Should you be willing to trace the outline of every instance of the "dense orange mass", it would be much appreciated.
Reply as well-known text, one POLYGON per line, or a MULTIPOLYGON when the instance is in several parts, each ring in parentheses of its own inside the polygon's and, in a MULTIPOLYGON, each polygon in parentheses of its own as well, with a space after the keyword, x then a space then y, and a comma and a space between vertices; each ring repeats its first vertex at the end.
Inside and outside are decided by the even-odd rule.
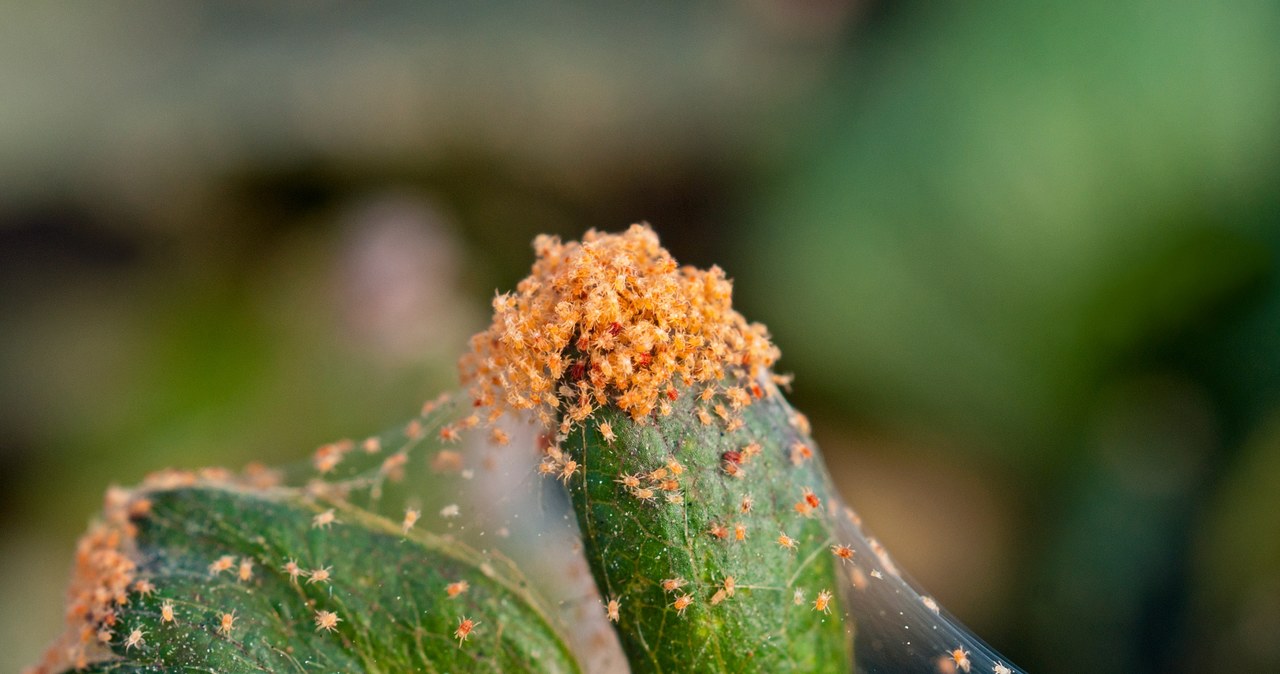
MULTIPOLYGON (((459 362, 463 380, 468 385, 476 407, 488 409, 490 422, 506 412, 531 412, 549 428, 559 416, 561 436, 602 406, 614 405, 641 423, 654 413, 667 415, 680 389, 714 383, 728 375, 744 382, 754 382, 779 356, 762 324, 749 324, 731 305, 732 284, 717 266, 705 271, 678 265, 647 225, 634 225, 621 235, 588 231, 582 242, 561 242, 557 237, 539 236, 534 243, 537 258, 530 276, 519 283, 515 292, 495 297, 492 326, 472 338, 471 351, 459 362)), ((751 401, 742 389, 736 389, 735 408, 751 401)))

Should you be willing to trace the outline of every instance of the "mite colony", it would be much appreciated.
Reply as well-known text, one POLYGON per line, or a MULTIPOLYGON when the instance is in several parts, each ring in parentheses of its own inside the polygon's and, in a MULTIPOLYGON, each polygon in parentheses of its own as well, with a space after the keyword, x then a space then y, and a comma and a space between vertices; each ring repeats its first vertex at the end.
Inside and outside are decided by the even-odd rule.
MULTIPOLYGON (((506 414, 536 418, 547 431, 538 441, 543 457, 537 472, 569 484, 584 468, 561 450, 559 445, 603 407, 617 408, 641 426, 671 414, 681 395, 690 395, 698 423, 731 433, 745 427, 742 410, 791 382, 769 371, 779 355, 762 324, 748 322, 731 306, 731 284, 717 266, 705 271, 678 266, 647 225, 635 225, 618 236, 589 231, 580 244, 542 235, 535 240, 536 261, 530 276, 519 283, 515 292, 494 297, 492 325, 472 338, 470 351, 458 363, 473 411, 435 431, 441 443, 458 443, 464 432, 484 426, 491 444, 505 446, 512 438, 495 424, 506 414)), ((137 578, 137 563, 126 554, 137 531, 133 521, 150 513, 150 501, 139 496, 147 487, 172 488, 204 483, 269 488, 280 483, 278 473, 253 465, 238 476, 216 468, 195 473, 168 470, 148 478, 140 492, 108 491, 104 518, 80 541, 67 618, 68 630, 33 671, 52 672, 111 657, 110 643, 122 643, 126 651, 147 649, 148 632, 122 626, 119 613, 134 594, 148 598, 158 590, 148 578, 137 578)), ((686 467, 670 455, 662 464, 614 478, 622 491, 643 504, 684 504, 686 496, 686 467)), ((409 443, 382 460, 372 486, 403 479, 411 445, 429 434, 424 421, 444 398, 424 404, 420 417, 402 428, 409 443)), ((383 441, 372 436, 362 441, 342 440, 319 447, 310 460, 318 475, 330 475, 350 453, 381 454, 383 441)), ((741 519, 753 512, 755 497, 742 494, 726 518, 713 522, 703 534, 728 545, 747 542, 752 533, 741 519)), ((206 562, 209 578, 254 583, 255 559, 223 554, 206 562)), ((332 584, 333 566, 305 569, 293 558, 271 562, 295 587, 332 584)), ((718 468, 727 478, 744 479, 763 446, 753 442, 721 454, 718 468)), ((681 617, 699 601, 682 577, 660 581, 669 608, 681 617)), ((837 541, 823 543, 860 590, 868 584, 851 546, 837 541)), ((439 448, 429 461, 432 471, 470 476, 462 452, 439 448)), ((207 627, 227 640, 242 636, 235 608, 216 611, 207 627)), ((821 589, 811 603, 797 586, 789 590, 794 605, 829 615, 834 597, 830 589, 821 589)), ((803 488, 791 507, 801 519, 823 514, 822 501, 811 488, 803 488)), ((814 459, 815 449, 799 438, 780 448, 791 465, 801 466, 814 459)), ((705 600, 712 608, 735 597, 739 580, 727 574, 705 600)), ((315 632, 336 633, 343 620, 336 612, 312 607, 315 632)), ((342 496, 349 487, 318 479, 306 486, 311 497, 342 496)), ((341 522, 333 508, 314 514, 309 527, 319 536, 341 522)), ((970 672, 969 651, 957 647, 940 656, 950 667, 970 672)), ((462 648, 480 622, 460 615, 452 634, 462 648)), ((615 446, 622 431, 604 420, 595 427, 602 443, 615 446)), ((447 600, 458 599, 471 589, 467 580, 456 580, 439 589, 447 600)), ((888 574, 899 575, 882 546, 869 538, 871 552, 888 574)), ((769 544, 796 553, 802 542, 780 530, 769 544)), ((794 411, 788 421, 800 438, 810 437, 808 418, 794 411)), ((407 508, 399 525, 407 537, 421 518, 421 510, 407 508)), ((173 601, 166 599, 160 607, 161 627, 179 622, 173 601)), ((621 597, 602 600, 607 620, 621 621, 621 597)), ((459 506, 450 503, 438 513, 444 519, 459 517, 459 506)), ((920 599, 935 615, 940 610, 931 597, 920 599)), ((1009 674, 1012 670, 997 662, 993 674, 1009 674)), ((858 526, 856 515, 846 510, 849 521, 858 526)))
MULTIPOLYGON (((85 669, 92 663, 117 658, 109 648, 113 643, 123 646, 125 652, 145 651, 155 634, 140 627, 122 625, 123 611, 136 598, 147 598, 163 592, 150 578, 138 577, 139 569, 133 555, 138 521, 151 513, 151 501, 144 496, 148 491, 200 486, 264 489, 278 485, 278 474, 253 464, 237 475, 222 469, 206 469, 196 472, 166 470, 148 476, 136 491, 111 487, 105 496, 102 520, 94 523, 78 543, 64 633, 47 649, 40 663, 28 669, 31 674, 51 674, 69 669, 85 669)), ((258 559, 233 555, 220 555, 203 563, 203 572, 212 580, 231 577, 233 583, 254 584, 258 559)), ((232 640, 244 637, 238 609, 230 606, 204 614, 205 628, 219 637, 232 640)), ((304 578, 307 585, 332 583, 334 576, 333 566, 322 565, 310 570, 302 567, 296 559, 288 558, 277 568, 295 586, 304 578)), ((157 610, 161 628, 197 618, 182 615, 172 599, 165 598, 157 610)), ((317 632, 336 632, 343 620, 337 612, 316 608, 312 617, 317 632)), ((315 514, 309 527, 324 532, 340 522, 333 508, 315 514)), ((461 617, 453 634, 461 646, 480 622, 461 617)), ((447 584, 441 591, 451 599, 470 589, 467 580, 447 584)), ((403 530, 407 533, 418 517, 418 510, 407 511, 403 530)), ((344 445, 335 443, 321 448, 320 455, 333 456, 336 448, 344 445)), ((380 449, 380 443, 365 441, 364 448, 372 454, 380 449)), ((322 467, 330 463, 317 461, 322 467)))
MULTIPOLYGON (((113 657, 108 645, 115 643, 122 644, 127 651, 146 649, 149 634, 140 628, 122 625, 122 612, 134 599, 153 596, 158 590, 151 579, 138 577, 138 565, 132 555, 133 542, 137 534, 136 521, 151 515, 151 502, 145 495, 147 488, 167 489, 204 484, 265 488, 278 484, 278 474, 255 463, 238 475, 224 469, 204 469, 199 472, 167 470, 147 475, 142 488, 134 491, 113 487, 105 493, 102 519, 93 524, 78 542, 65 617, 66 629, 45 652, 40 662, 29 671, 38 673, 87 668, 90 663, 113 657)), ((220 575, 236 568, 236 558, 227 556, 210 561, 206 570, 212 575, 220 575)), ((166 600, 160 608, 160 623, 175 623, 176 613, 172 602, 166 600)))
MULTIPOLYGON (((636 225, 618 236, 589 231, 581 244, 543 236, 534 241, 537 258, 531 275, 518 285, 515 293, 496 296, 491 327, 471 339, 471 351, 459 362, 463 380, 468 385, 475 414, 440 430, 442 441, 457 441, 460 432, 483 423, 491 425, 506 413, 535 416, 550 433, 542 438, 540 474, 569 484, 583 467, 559 448, 572 429, 587 422, 600 407, 615 407, 640 425, 670 414, 681 395, 694 395, 694 415, 702 425, 721 425, 727 433, 743 428, 742 410, 772 392, 759 384, 779 355, 761 324, 749 324, 731 306, 731 284, 718 267, 705 271, 678 266, 648 226, 636 225)), ((627 495, 643 504, 686 502, 685 467, 672 456, 665 463, 613 479, 627 495)), ((742 495, 733 517, 711 523, 705 534, 730 544, 743 543, 752 535, 745 522, 736 519, 753 512, 754 496, 742 495)), ((719 468, 729 477, 743 479, 763 447, 754 442, 722 454, 719 468)), ((821 501, 811 489, 804 489, 794 508, 804 518, 820 513, 821 501)), ((814 457, 811 445, 797 439, 784 449, 791 463, 800 466, 814 457)), ((713 607, 735 596, 736 582, 731 575, 709 596, 713 607)), ((618 432, 609 420, 596 425, 599 440, 610 446, 618 442, 618 432)), ((669 604, 681 616, 696 602, 692 593, 678 593, 669 604)), ((790 421, 801 437, 808 437, 808 419, 796 412, 790 421)), ((853 560, 852 547, 831 545, 831 553, 844 563, 853 560)), ((797 551, 800 542, 783 532, 775 540, 784 550, 797 551)), ((812 609, 827 613, 833 595, 824 589, 812 609)), ((678 592, 686 581, 676 578, 661 582, 665 592, 678 592)), ((620 604, 614 599, 606 602, 607 616, 616 623, 620 604)), ((786 385, 789 380, 775 376, 774 384, 786 385)))
MULTIPOLYGON (((679 383, 686 388, 722 380, 728 374, 744 381, 756 381, 780 356, 761 324, 749 324, 731 306, 731 284, 717 266, 707 271, 678 266, 648 226, 635 225, 619 236, 589 231, 581 244, 541 235, 534 242, 537 259, 530 276, 519 283, 515 293, 496 296, 491 327, 471 339, 471 351, 459 362, 463 380, 469 386, 475 407, 485 412, 490 425, 506 412, 531 412, 548 428, 558 428, 560 439, 602 406, 613 405, 641 424, 654 412, 669 416, 679 383)), ((730 405, 716 412, 727 419, 752 400, 746 389, 727 394, 730 405)), ((613 429, 605 427, 605 440, 612 442, 613 429)))

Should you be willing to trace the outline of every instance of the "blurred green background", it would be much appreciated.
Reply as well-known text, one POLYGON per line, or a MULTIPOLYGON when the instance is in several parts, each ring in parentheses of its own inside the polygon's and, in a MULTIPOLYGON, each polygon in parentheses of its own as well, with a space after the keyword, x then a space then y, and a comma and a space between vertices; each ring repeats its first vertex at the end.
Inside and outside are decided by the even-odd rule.
POLYGON ((129 484, 156 467, 295 461, 328 439, 366 434, 410 417, 423 400, 456 384, 453 361, 485 319, 488 298, 526 273, 532 236, 652 222, 679 261, 727 268, 743 313, 770 325, 843 492, 892 552, 939 601, 1011 659, 1034 672, 1280 671, 1280 41, 1280 10, 1271 2, 1076 2, 1046 9, 1019 2, 968 3, 747 0, 703 3, 376 3, 7 3, 0 11, 0 598, 0 671, 28 665, 60 627, 61 597, 76 538, 110 482, 129 484))

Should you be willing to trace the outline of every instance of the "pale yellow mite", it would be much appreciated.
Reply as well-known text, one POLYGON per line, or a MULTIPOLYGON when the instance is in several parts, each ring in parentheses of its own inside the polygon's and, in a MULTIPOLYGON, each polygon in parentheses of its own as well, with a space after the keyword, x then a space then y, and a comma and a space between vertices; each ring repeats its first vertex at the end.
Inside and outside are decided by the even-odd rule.
POLYGON ((402 534, 407 535, 411 529, 412 530, 416 523, 420 518, 421 514, 420 510, 413 508, 408 508, 405 513, 402 522, 402 534))
POLYGON ((337 522, 335 510, 331 508, 314 516, 312 523, 312 528, 329 528, 333 523, 337 522))
POLYGON ((307 572, 300 568, 295 559, 288 559, 282 568, 283 571, 288 574, 291 582, 296 584, 299 576, 306 576, 307 572))
POLYGON ((230 636, 234 628, 236 617, 234 610, 228 613, 223 613, 220 617, 217 632, 224 636, 230 636))
POLYGON ((316 625, 316 631, 324 630, 329 632, 334 631, 341 620, 334 611, 321 610, 316 613, 314 618, 316 625))
POLYGON ((133 647, 140 647, 145 645, 145 641, 143 631, 140 629, 134 629, 127 637, 124 643, 127 652, 133 647))

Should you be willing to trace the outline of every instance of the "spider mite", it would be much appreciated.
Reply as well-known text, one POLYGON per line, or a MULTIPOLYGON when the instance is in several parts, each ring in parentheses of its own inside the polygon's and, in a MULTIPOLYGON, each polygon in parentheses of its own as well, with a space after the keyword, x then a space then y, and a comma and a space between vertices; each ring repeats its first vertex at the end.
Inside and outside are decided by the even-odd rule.
POLYGON ((599 430, 602 437, 605 441, 611 444, 616 440, 616 435, 612 428, 611 424, 608 422, 603 422, 599 424, 599 430))
POLYGON ((408 455, 402 452, 389 455, 383 462, 379 471, 393 481, 397 482, 404 478, 404 467, 408 460, 408 455))
POLYGON ((241 560, 238 571, 238 579, 243 582, 246 582, 252 579, 253 575, 253 561, 246 557, 241 560))
POLYGON ((619 612, 621 600, 616 598, 611 598, 605 603, 606 613, 608 620, 615 623, 619 622, 620 617, 619 612))
POLYGON ((719 523, 713 523, 708 533, 709 533, 714 537, 721 540, 726 540, 729 535, 728 529, 719 523))
POLYGON ((811 428, 810 423, 806 415, 794 410, 790 420, 791 425, 799 432, 803 435, 807 436, 811 434, 811 428))
POLYGON ((692 596, 685 594, 677 597, 671 606, 677 610, 678 614, 682 616, 684 612, 693 602, 692 596))
POLYGON ((829 613, 829 603, 832 598, 832 594, 828 590, 823 590, 818 593, 817 597, 813 603, 813 610, 825 613, 829 613))
POLYGON ((678 491, 680 488, 680 484, 678 480, 674 478, 667 478, 659 482, 659 488, 663 491, 678 491))
POLYGON ((224 555, 209 565, 209 572, 211 576, 218 576, 221 572, 229 570, 235 565, 236 557, 229 555, 224 555))
POLYGON ((330 573, 332 566, 313 570, 308 574, 310 577, 307 584, 313 584, 317 582, 327 582, 332 578, 330 573))
POLYGON ((313 517, 312 528, 329 528, 336 520, 335 510, 331 508, 318 514, 313 517))
POLYGON ((579 466, 575 460, 570 459, 566 461, 560 471, 559 479, 566 484, 567 484, 569 480, 576 472, 579 466))
POLYGON ((794 442, 790 448, 790 458, 793 465, 800 465, 812 457, 813 455, 812 451, 808 445, 802 442, 794 442))
POLYGON ((669 579, 666 579, 661 582, 662 589, 667 592, 671 592, 679 589, 685 585, 687 581, 681 578, 673 578, 669 579))
POLYGON ((145 645, 143 630, 139 629, 134 629, 127 637, 124 645, 127 651, 135 646, 141 646, 145 645))
POLYGON ((969 658, 969 651, 960 648, 956 648, 950 652, 950 658, 959 669, 967 673, 971 671, 971 662, 969 658))
POLYGON ((330 632, 335 630, 337 623, 342 621, 335 612, 325 610, 321 610, 316 613, 314 620, 316 624, 316 631, 324 630, 330 632))
POLYGON ((734 537, 735 541, 744 541, 747 536, 746 526, 740 523, 734 525, 734 537))
POLYGON ((413 508, 406 509, 402 523, 402 533, 406 536, 414 526, 420 517, 420 510, 413 508))
POLYGON ((174 609, 172 601, 165 600, 161 607, 161 614, 162 622, 171 623, 175 622, 174 609))
POLYGON ((234 609, 231 613, 224 613, 220 616, 219 625, 217 632, 225 636, 230 636, 233 629, 236 618, 234 609))
POLYGON ((854 551, 850 546, 842 544, 837 545, 832 545, 830 548, 834 556, 838 558, 843 562, 848 562, 852 560, 854 555, 854 551))
POLYGON ((776 540, 781 547, 791 550, 796 550, 797 546, 797 541, 783 532, 779 534, 776 540))
POLYGON ((721 466, 723 471, 730 476, 741 477, 741 464, 743 460, 743 454, 736 450, 729 450, 721 454, 721 466))
POLYGON ((288 559, 282 569, 282 570, 288 574, 291 582, 296 584, 299 576, 307 575, 305 571, 300 568, 295 559, 288 559))
POLYGON ((628 489, 634 489, 639 488, 641 484, 640 480, 637 476, 623 472, 615 482, 621 484, 628 489))
POLYGON ((752 495, 748 494, 742 497, 740 505, 740 512, 744 514, 750 513, 754 504, 754 499, 752 495))
POLYGON ((459 641, 460 648, 474 628, 481 624, 465 617, 459 617, 459 627, 455 630, 454 635, 459 641))
POLYGON ((469 589, 469 585, 466 580, 449 583, 446 587, 446 593, 449 598, 454 598, 465 592, 469 589))

